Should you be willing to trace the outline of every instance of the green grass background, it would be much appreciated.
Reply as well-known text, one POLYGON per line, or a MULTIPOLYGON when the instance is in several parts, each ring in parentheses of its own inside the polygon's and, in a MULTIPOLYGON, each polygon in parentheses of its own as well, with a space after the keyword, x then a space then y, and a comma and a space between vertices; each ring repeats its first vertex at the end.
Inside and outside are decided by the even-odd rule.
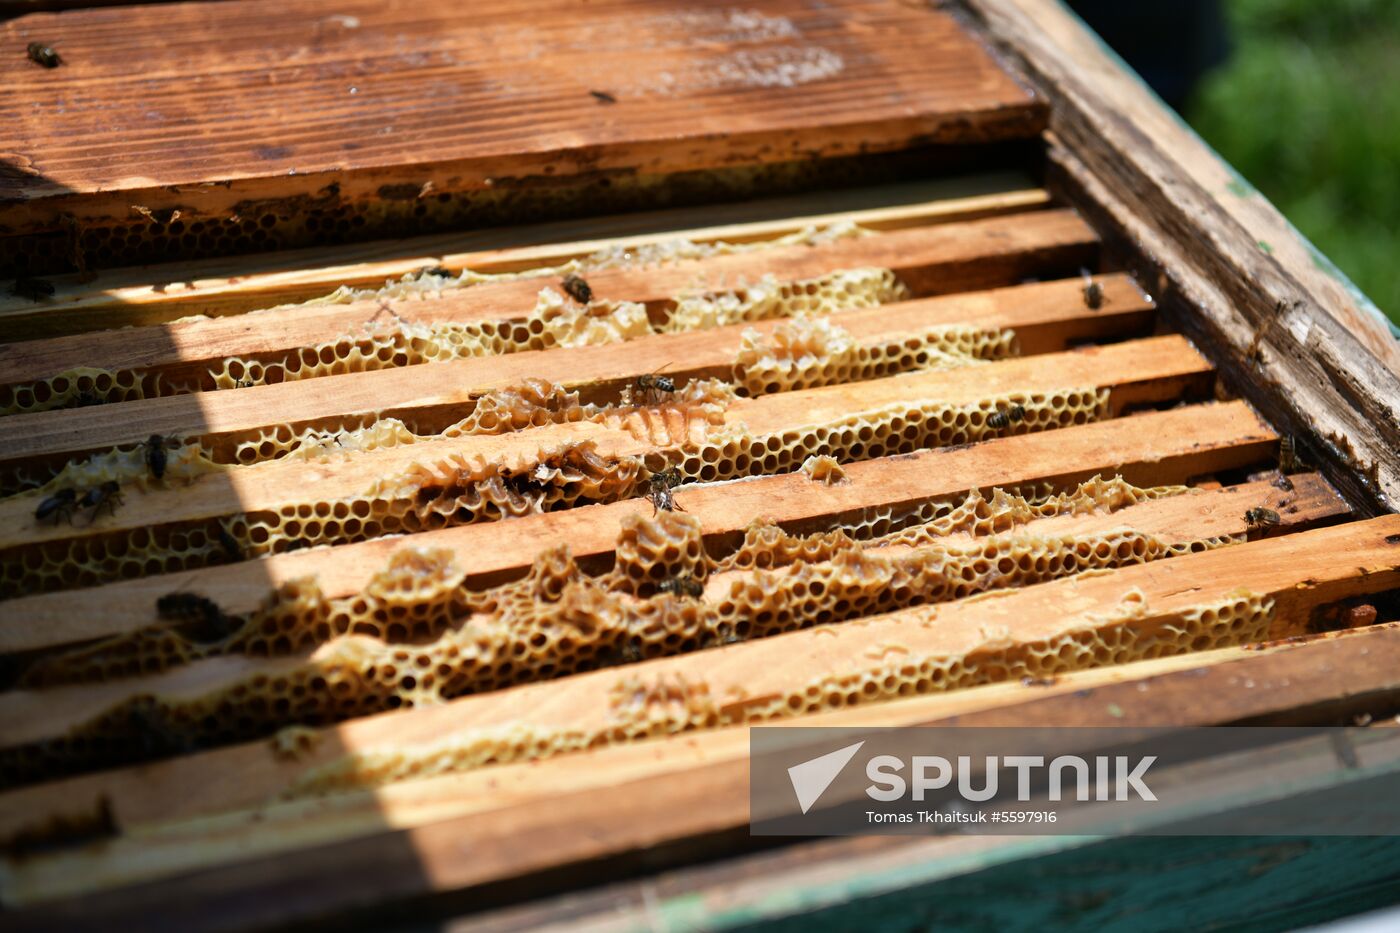
POLYGON ((1204 79, 1184 114, 1193 127, 1396 322, 1400 322, 1400 0, 1229 0, 1226 5, 1234 46, 1230 61, 1204 79))

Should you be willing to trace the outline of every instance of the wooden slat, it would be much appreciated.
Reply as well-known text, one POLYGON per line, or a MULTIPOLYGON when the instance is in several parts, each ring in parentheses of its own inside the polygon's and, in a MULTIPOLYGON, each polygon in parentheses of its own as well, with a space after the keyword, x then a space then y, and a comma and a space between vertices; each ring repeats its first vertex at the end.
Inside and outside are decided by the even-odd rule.
MULTIPOLYGON (((627 501, 517 519, 504 535, 500 526, 472 525, 186 572, 149 576, 100 587, 44 594, 6 601, 0 629, 0 653, 34 651, 134 631, 155 622, 154 607, 160 597, 175 591, 197 592, 213 600, 227 613, 241 615, 255 610, 283 582, 313 576, 325 598, 341 598, 361 591, 395 551, 406 546, 452 550, 469 586, 482 587, 521 577, 541 550, 567 544, 574 558, 587 562, 610 559, 622 519, 651 511, 645 502, 627 501)), ((1158 414, 1130 421, 1065 429, 1050 447, 1045 436, 1030 435, 995 441, 952 452, 938 460, 938 486, 910 489, 913 477, 926 474, 936 454, 881 459, 847 466, 849 484, 833 488, 859 497, 814 495, 804 474, 766 477, 742 483, 691 486, 675 494, 678 503, 701 522, 708 548, 722 552, 753 518, 772 518, 788 529, 816 530, 855 518, 875 507, 900 508, 912 491, 929 498, 980 484, 1021 484, 1063 480, 1062 468, 1087 472, 1098 468, 1136 473, 1141 467, 1121 444, 1170 429, 1171 415, 1158 414), (1006 472, 989 476, 972 469, 995 463, 1006 472), (1118 438, 1106 438, 1100 427, 1115 426, 1118 438), (1075 456, 1092 451, 1097 460, 1075 456), (1026 448, 1051 447, 1035 454, 1026 448)), ((1285 493, 1265 482, 1157 503, 1152 511, 1185 516, 1177 526, 1155 526, 1154 532, 1176 542, 1243 531, 1241 515, 1254 506, 1281 508, 1285 527, 1300 527, 1345 515, 1348 508, 1318 475, 1294 476, 1292 491, 1285 493)), ((1161 460, 1173 460, 1179 481, 1198 471, 1214 441, 1210 415, 1198 410, 1190 414, 1204 429, 1190 437, 1190 461, 1176 461, 1170 448, 1155 443, 1148 456, 1162 481, 1161 460)), ((1036 523, 1046 533, 1078 533, 1105 520, 1100 515, 1036 523)), ((1225 449, 1244 460, 1250 446, 1225 449)))
MULTIPOLYGON (((652 266, 603 270, 588 276, 597 299, 639 301, 658 308, 687 290, 719 291, 753 285, 769 275, 781 282, 805 280, 845 269, 872 267, 893 269, 916 294, 938 294, 1014 283, 1029 275, 1070 273, 1091 260, 1097 240, 1091 230, 1071 211, 1038 211, 1027 214, 908 229, 805 246, 788 247, 652 266)), ((493 322, 519 323, 531 315, 542 287, 560 288, 558 279, 525 278, 444 291, 438 298, 358 301, 345 304, 297 306, 209 320, 83 334, 0 346, 0 385, 24 384, 80 367, 192 375, 231 356, 272 359, 287 352, 398 326, 394 316, 409 324, 493 322)))
MULTIPOLYGON (((55 857, 11 861, 0 881, 0 899, 11 904, 30 904, 177 875, 222 864, 368 837, 379 838, 472 815, 488 815, 561 793, 594 792, 646 780, 651 792, 669 798, 668 782, 689 784, 698 772, 745 763, 749 753, 749 727, 741 726, 585 751, 540 762, 500 765, 468 772, 398 782, 373 790, 293 803, 271 800, 229 801, 191 788, 213 762, 182 760, 65 781, 0 797, 13 817, 0 820, 0 836, 70 809, 103 789, 119 793, 113 804, 127 838, 55 857), (159 793, 179 782, 190 789, 178 796, 159 793)), ((1060 724, 1049 710, 1068 716, 1067 726, 1181 726, 1227 722, 1277 708, 1286 696, 1261 668, 1272 654, 1318 648, 1345 636, 1335 633, 1261 646, 1229 648, 1066 674, 1047 684, 1005 683, 806 716, 781 725, 839 728, 1060 724), (1217 691, 1199 701, 1165 706, 1191 677, 1219 682, 1224 668, 1236 677, 1257 675, 1267 684, 1263 695, 1233 706, 1228 691, 1217 691), (1116 716, 1107 711, 1123 692, 1133 698, 1116 716)), ((1293 702, 1305 702, 1317 693, 1316 677, 1301 684, 1293 702)), ((1392 625, 1345 635, 1377 641, 1377 634, 1400 628, 1392 625)))
POLYGON ((0 150, 13 154, 19 168, 0 182, 0 226, 9 232, 53 228, 61 212, 87 223, 131 219, 134 204, 152 210, 180 208, 186 220, 258 212, 256 201, 329 191, 339 204, 391 197, 397 184, 444 194, 547 175, 556 178, 597 173, 654 173, 898 149, 912 144, 1031 136, 1043 126, 1044 112, 946 13, 868 0, 844 0, 820 9, 785 0, 758 0, 741 14, 726 10, 671 11, 637 0, 562 6, 537 0, 498 0, 474 5, 469 15, 445 0, 386 4, 355 0, 254 0, 235 4, 179 4, 35 15, 0 25, 0 44, 14 49, 39 36, 59 48, 66 63, 50 71, 12 55, 0 70, 0 91, 17 104, 1 110, 0 150), (589 91, 606 89, 618 103, 601 105, 589 91), (188 64, 197 58, 202 78, 192 83, 188 64), (71 106, 75 93, 90 105, 71 106))
POLYGON ((1138 253, 1144 279, 1164 284, 1154 295, 1179 307, 1181 326, 1216 350, 1223 366, 1281 430, 1296 434, 1331 463, 1347 495, 1393 512, 1400 504, 1400 423, 1395 416, 1395 399, 1400 397, 1400 347, 1381 313, 1265 199, 1249 186, 1143 85, 1122 71, 1117 61, 1078 20, 1050 0, 967 0, 967 8, 986 25, 986 35, 1053 104, 1054 147, 1051 154, 1056 180, 1092 208, 1105 229, 1117 229, 1138 253))
MULTIPOLYGON (((623 670, 607 669, 473 696, 415 712, 424 718, 401 730, 396 747, 414 740, 430 742, 471 727, 487 728, 507 723, 545 734, 605 734, 616 724, 613 690, 622 677, 640 677, 646 682, 701 685, 720 708, 729 712, 805 689, 825 675, 845 675, 927 657, 958 657, 970 664, 994 662, 1021 646, 1039 643, 1090 625, 1111 630, 1126 623, 1124 597, 1140 591, 1130 624, 1139 635, 1175 621, 1181 612, 1243 590, 1278 602, 1270 637, 1303 635, 1313 606, 1354 595, 1375 593, 1400 586, 1400 564, 1393 561, 1400 542, 1400 517, 1387 517, 1124 568, 1096 576, 1086 575, 937 606, 911 608, 842 625, 827 626, 753 641, 729 648, 646 661, 623 670), (419 723, 431 723, 433 728, 416 733, 419 723)), ((134 697, 155 696, 178 705, 255 680, 272 681, 334 653, 330 645, 296 655, 267 659, 218 656, 144 678, 42 690, 13 691, 0 696, 0 745, 15 747, 61 736, 134 697)))
MULTIPOLYGON (((315 502, 363 494, 386 477, 405 475, 415 463, 430 464, 460 457, 460 462, 534 466, 544 451, 592 440, 600 457, 626 457, 686 447, 688 442, 655 443, 639 440, 626 430, 591 422, 573 422, 499 435, 472 435, 367 451, 325 461, 275 460, 195 477, 187 484, 125 489, 126 503, 113 514, 86 524, 37 524, 32 515, 42 493, 29 493, 0 500, 0 548, 204 519, 304 502, 313 489, 315 502)), ((691 437, 739 425, 757 437, 846 420, 857 413, 926 402, 960 405, 1015 392, 1055 392, 1073 389, 1108 389, 1110 414, 1129 406, 1175 400, 1208 384, 1212 368, 1186 341, 1172 335, 1106 346, 1093 346, 1065 353, 1010 359, 968 369, 908 374, 878 380, 736 400, 725 410, 722 424, 691 428, 691 437)), ((308 416, 320 406, 343 411, 356 404, 356 375, 314 381, 300 387, 308 416)), ((453 408, 470 398, 462 389, 443 385, 440 393, 419 398, 414 407, 453 408)), ((359 393, 366 411, 389 416, 400 412, 372 392, 359 393)), ((34 448, 25 451, 25 437, 0 450, 0 463, 33 455, 34 448)), ((32 444, 89 443, 82 435, 62 435, 27 439, 32 444)), ((133 441, 155 428, 150 423, 127 429, 133 441)), ((210 423, 204 437, 216 436, 233 425, 210 423)))
MULTIPOLYGON (((373 795, 308 806, 268 804, 249 796, 253 809, 221 824, 199 823, 182 830, 168 825, 235 804, 213 792, 191 807, 189 789, 201 789, 199 778, 225 779, 234 749, 7 794, 1 813, 41 815, 68 811, 99 793, 116 794, 113 804, 127 828, 160 821, 168 828, 34 863, 12 864, 6 887, 6 901, 34 901, 179 873, 187 883, 160 889, 171 893, 221 887, 212 874, 193 874, 216 863, 283 848, 309 848, 293 864, 308 856, 315 873, 356 864, 356 844, 326 847, 325 842, 357 837, 377 841, 375 862, 415 891, 466 887, 611 853, 740 825, 748 819, 748 729, 739 727, 596 751, 391 786, 373 795), (395 865, 393 841, 447 839, 448 827, 455 833, 452 849, 431 845, 412 848, 431 871, 404 871, 395 865), (576 816, 595 800, 608 819, 558 821, 560 806, 576 816), (498 819, 509 813, 517 845, 503 846, 498 819), (524 821, 550 836, 550 845, 519 835, 524 821), (575 794, 561 802, 562 786, 575 794)), ((1176 727, 1266 719, 1288 711, 1295 721, 1317 721, 1317 712, 1298 714, 1299 707, 1342 711, 1349 702, 1383 707, 1400 689, 1390 658, 1400 644, 1400 627, 1390 625, 1350 632, 1066 675, 1050 686, 999 685, 941 696, 907 699, 793 720, 802 726, 1099 726, 1176 727), (1338 686, 1335 671, 1348 670, 1348 680, 1338 686)), ((243 891, 266 884, 265 870, 233 871, 243 891)), ((150 904, 150 891, 139 888, 115 897, 130 909, 150 904)), ((337 744, 331 755, 354 746, 337 744)))
POLYGON ((1018 173, 996 173, 950 179, 942 178, 783 197, 392 240, 101 271, 94 282, 79 281, 78 274, 49 277, 56 294, 42 302, 0 293, 0 343, 124 326, 157 324, 195 313, 216 316, 324 296, 341 286, 375 287, 430 266, 497 274, 560 264, 608 249, 657 244, 680 237, 695 243, 746 243, 798 232, 805 227, 852 223, 874 231, 968 220, 1049 206, 1049 195, 1018 173))
MULTIPOLYGON (((43 412, 0 419, 0 449, 28 443, 26 456, 42 458, 108 448, 148 437, 150 433, 211 437, 199 428, 218 424, 233 432, 312 421, 354 411, 319 405, 314 400, 371 399, 376 411, 409 411, 438 387, 451 387, 455 417, 466 415, 475 396, 543 375, 558 384, 605 400, 640 375, 664 371, 678 382, 703 378, 731 379, 745 330, 770 334, 783 322, 776 320, 722 327, 700 332, 650 336, 620 344, 526 352, 433 364, 431 369, 403 368, 327 377, 313 386, 300 382, 107 405, 96 408, 43 412)), ((1103 277, 1105 304, 1100 312, 1089 312, 1083 305, 1080 280, 1068 280, 924 299, 840 313, 831 319, 860 346, 883 346, 922 336, 929 328, 958 324, 991 331, 1015 330, 1020 354, 1029 355, 1065 349, 1085 340, 1119 337, 1146 330, 1153 306, 1126 276, 1103 277)))

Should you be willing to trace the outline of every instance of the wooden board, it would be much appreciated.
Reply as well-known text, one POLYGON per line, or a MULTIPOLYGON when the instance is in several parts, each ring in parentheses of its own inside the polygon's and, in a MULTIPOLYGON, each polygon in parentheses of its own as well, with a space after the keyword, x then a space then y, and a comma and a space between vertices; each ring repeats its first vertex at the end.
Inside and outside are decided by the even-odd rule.
POLYGON ((183 221, 258 211, 257 203, 317 191, 339 202, 441 194, 540 176, 651 173, 887 150, 918 142, 982 140, 1034 134, 1043 124, 1044 110, 943 12, 868 0, 844 0, 818 9, 784 0, 758 0, 743 11, 698 7, 660 10, 640 0, 565 6, 533 0, 491 0, 470 9, 440 0, 392 3, 252 0, 233 4, 175 4, 34 15, 0 25, 0 45, 16 49, 38 38, 60 49, 65 65, 47 70, 11 55, 0 70, 0 92, 26 105, 5 110, 0 150, 11 155, 0 189, 0 231, 53 230, 65 212, 83 223, 129 222, 135 209, 180 210, 183 221), (609 105, 589 93, 596 89, 617 99, 609 105), (191 79, 190 59, 198 60, 200 78, 191 79))
POLYGON ((1140 84, 1073 16, 1051 0, 965 0, 987 37, 1052 102, 1053 161, 1059 186, 1134 245, 1137 268, 1175 308, 1181 326, 1218 350, 1223 368, 1284 430, 1299 435, 1317 456, 1337 465, 1348 493, 1391 511, 1400 503, 1400 421, 1396 417, 1396 399, 1400 397, 1400 347, 1379 312, 1267 202, 1140 84))
MULTIPOLYGON (((468 812, 419 825, 385 826, 346 841, 311 847, 295 859, 266 857, 192 870, 166 862, 177 878, 37 908, 18 915, 24 929, 100 915, 108 922, 117 910, 149 921, 159 916, 174 929, 205 929, 212 916, 235 927, 284 923, 329 910, 348 911, 407 896, 463 889, 530 875, 545 868, 588 863, 624 852, 665 852, 664 843, 741 827, 748 819, 747 738, 742 729, 673 738, 641 747, 608 749, 523 768, 505 767, 457 789, 468 812), (501 792, 514 774, 527 781, 523 796, 501 792), (579 789, 562 797, 558 789, 564 771, 573 775, 579 789), (303 891, 302 897, 256 897, 253 891, 303 891), (561 825, 556 814, 561 807, 577 817, 561 825), (528 797, 532 789, 552 802, 547 807, 528 797), (615 819, 621 798, 631 819, 615 819), (341 882, 332 886, 316 883, 332 876, 341 882)), ((990 726, 1181 726, 1263 721, 1312 702, 1323 701, 1322 717, 1350 702, 1392 703, 1400 689, 1390 658, 1400 645, 1400 628, 1389 626, 1249 651, 1230 651, 1146 664, 1070 677, 1050 688, 986 688, 961 696, 921 698, 828 714, 811 722, 837 726, 927 725, 990 726), (1332 678, 1338 668, 1352 673, 1340 691, 1332 678), (1232 686, 1247 681, 1255 686, 1242 694, 1232 686)), ((30 876, 36 894, 56 878, 69 891, 89 886, 62 881, 63 872, 94 872, 107 862, 120 874, 123 862, 146 856, 159 864, 159 837, 65 857, 30 876)), ((131 804, 133 813, 159 814, 167 808, 152 785, 144 786, 147 804, 131 804)), ((91 778, 65 783, 69 805, 93 793, 91 778)))

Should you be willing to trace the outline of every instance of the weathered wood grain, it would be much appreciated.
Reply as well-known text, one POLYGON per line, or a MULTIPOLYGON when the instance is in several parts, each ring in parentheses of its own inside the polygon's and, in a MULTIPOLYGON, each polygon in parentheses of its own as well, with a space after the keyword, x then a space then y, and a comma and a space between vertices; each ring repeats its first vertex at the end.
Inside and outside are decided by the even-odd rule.
POLYGON ((1350 494, 1392 511, 1400 501, 1400 346, 1372 306, 1266 201, 1215 155, 1064 10, 1046 0, 965 0, 990 41, 1023 71, 1052 104, 1053 158, 1067 189, 1080 191, 1083 203, 1142 250, 1146 271, 1180 310, 1179 324, 1215 351, 1225 371, 1267 414, 1326 458, 1331 476, 1350 494))
POLYGON ((0 89, 12 103, 0 112, 8 169, 0 183, 0 232, 52 229, 64 212, 84 223, 132 219, 135 205, 155 213, 178 208, 185 220, 254 212, 256 202, 311 194, 351 202, 445 194, 538 176, 649 173, 886 150, 925 142, 982 140, 1035 134, 1043 124, 1044 109, 944 13, 894 3, 847 0, 817 8, 784 0, 758 0, 742 11, 698 5, 662 8, 637 0, 570 6, 531 0, 492 0, 464 9, 441 0, 383 3, 318 0, 255 0, 231 4, 173 4, 32 15, 0 25, 0 45, 17 48, 40 36, 65 56, 61 69, 39 69, 17 55, 0 67, 0 89), (593 90, 613 95, 617 103, 602 103, 593 90))

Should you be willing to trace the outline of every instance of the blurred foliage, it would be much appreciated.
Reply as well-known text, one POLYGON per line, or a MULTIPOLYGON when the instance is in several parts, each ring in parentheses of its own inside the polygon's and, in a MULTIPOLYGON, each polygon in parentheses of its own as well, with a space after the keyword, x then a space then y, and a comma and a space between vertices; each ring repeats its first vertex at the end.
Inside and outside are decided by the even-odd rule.
POLYGON ((1235 50, 1229 63, 1203 80, 1186 114, 1196 130, 1394 320, 1400 323, 1400 0, 1229 0, 1226 4, 1235 50))

